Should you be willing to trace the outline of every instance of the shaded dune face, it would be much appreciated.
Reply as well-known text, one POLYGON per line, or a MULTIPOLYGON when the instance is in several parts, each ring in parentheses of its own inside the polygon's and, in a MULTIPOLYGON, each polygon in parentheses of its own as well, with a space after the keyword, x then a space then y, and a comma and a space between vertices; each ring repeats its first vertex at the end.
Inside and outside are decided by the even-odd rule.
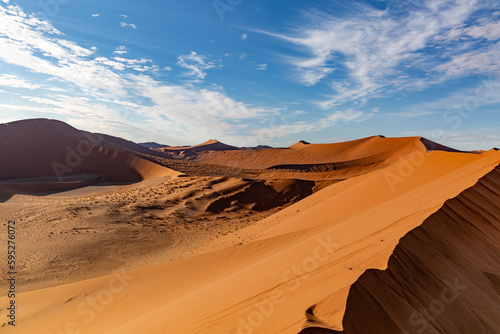
POLYGON ((83 175, 101 176, 103 180, 110 182, 137 182, 147 178, 160 176, 170 170, 166 168, 132 155, 112 149, 94 145, 95 137, 89 137, 85 140, 79 140, 60 134, 52 133, 48 130, 11 124, 0 125, 0 151, 2 155, 3 162, 0 166, 0 181, 10 180, 36 178, 44 177, 53 179, 47 181, 59 182, 64 181, 68 176, 83 175))
POLYGON ((322 320, 314 316, 316 305, 307 310, 308 327, 299 333, 343 333, 347 334, 364 333, 500 333, 500 165, 492 171, 483 177, 472 187, 464 191, 456 197, 447 201, 438 211, 427 218, 422 225, 414 229, 402 238, 389 260, 387 270, 368 270, 351 286, 347 302, 347 306, 343 321, 343 331, 329 330, 322 320))
POLYGON ((267 181, 258 181, 248 180, 243 184, 241 188, 234 192, 220 197, 209 204, 206 209, 207 212, 218 213, 233 207, 243 207, 250 210, 261 211, 265 211, 292 203, 294 203, 312 194, 316 183, 311 181, 289 180, 267 181))

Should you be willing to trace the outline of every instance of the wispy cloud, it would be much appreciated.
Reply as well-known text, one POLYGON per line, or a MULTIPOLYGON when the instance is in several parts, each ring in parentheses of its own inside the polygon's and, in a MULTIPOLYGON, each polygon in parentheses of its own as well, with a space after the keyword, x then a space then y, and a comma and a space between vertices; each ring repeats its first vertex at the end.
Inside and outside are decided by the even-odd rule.
POLYGON ((419 89, 445 80, 452 75, 466 75, 471 73, 467 70, 459 70, 460 65, 464 65, 474 73, 498 64, 497 48, 491 45, 479 50, 461 49, 461 54, 449 51, 451 64, 444 66, 436 50, 453 40, 464 38, 493 40, 498 38, 498 20, 481 21, 471 26, 465 26, 473 13, 482 8, 482 2, 478 0, 431 0, 426 1, 412 1, 407 7, 389 8, 382 10, 366 5, 352 4, 352 14, 340 18, 334 13, 311 11, 303 13, 303 21, 292 30, 284 33, 259 30, 255 31, 286 42, 309 54, 302 57, 283 56, 284 60, 296 71, 296 79, 309 87, 325 80, 334 90, 327 100, 322 101, 319 105, 326 109, 349 102, 363 103, 370 99, 398 89, 419 89), (482 67, 478 65, 485 61, 482 67))
POLYGON ((182 55, 178 57, 178 65, 189 70, 188 75, 200 80, 206 78, 206 70, 216 68, 216 64, 212 61, 208 60, 208 56, 198 54, 193 51, 187 55, 182 55))
POLYGON ((61 38, 62 34, 47 21, 42 20, 31 14, 27 14, 18 6, 10 5, 6 7, 0 6, 0 50, 0 58, 3 62, 21 67, 37 73, 42 73, 51 77, 55 77, 74 84, 82 89, 91 91, 102 90, 110 91, 119 96, 125 93, 119 76, 107 67, 100 66, 95 60, 89 59, 95 51, 78 46, 75 42, 61 38))
POLYGON ((95 18, 101 16, 101 14, 96 14, 98 13, 94 14, 90 14, 93 15, 91 16, 95 18))
POLYGON ((413 113, 439 113, 443 114, 448 111, 453 111, 457 113, 466 114, 473 112, 481 107, 485 106, 494 105, 500 103, 500 78, 496 77, 491 77, 482 80, 472 87, 458 90, 448 95, 436 100, 419 103, 409 107, 404 111, 410 114, 413 113))
POLYGON ((124 54, 128 53, 127 48, 128 47, 122 46, 117 46, 114 52, 116 54, 124 54))
POLYGON ((130 27, 134 29, 135 29, 138 27, 134 24, 130 23, 120 22, 120 26, 123 27, 130 27))
POLYGON ((150 59, 140 58, 142 59, 128 59, 120 57, 114 57, 114 61, 115 60, 121 63, 126 67, 140 72, 153 71, 158 71, 159 67, 150 59))
POLYGON ((266 64, 258 64, 256 67, 257 70, 259 70, 263 71, 267 69, 268 65, 266 64))
POLYGON ((487 47, 483 47, 473 50, 452 56, 451 60, 436 66, 436 69, 442 73, 447 77, 458 77, 475 74, 487 74, 500 73, 500 42, 487 47))
MULTIPOLYGON (((368 112, 364 112, 360 110, 352 109, 346 110, 336 110, 313 122, 295 121, 296 122, 289 121, 283 122, 287 124, 276 125, 271 127, 262 127, 259 129, 251 131, 253 138, 264 138, 270 140, 292 134, 297 134, 305 132, 321 131, 329 128, 340 122, 360 122, 374 117, 377 112, 376 111, 368 112)), ((251 137, 247 140, 253 144, 259 143, 259 141, 255 142, 251 137)))
POLYGON ((242 40, 246 40, 247 38, 247 34, 243 34, 241 37, 242 40))
POLYGON ((37 89, 41 88, 42 86, 40 85, 31 83, 16 75, 2 74, 0 74, 0 86, 2 86, 16 88, 37 89))
POLYGON ((456 41, 474 39, 482 39, 491 40, 491 41, 500 39, 500 21, 497 19, 490 18, 486 19, 482 19, 477 22, 477 24, 470 26, 460 25, 453 27, 442 34, 435 37, 435 40, 440 41, 452 42, 456 41))

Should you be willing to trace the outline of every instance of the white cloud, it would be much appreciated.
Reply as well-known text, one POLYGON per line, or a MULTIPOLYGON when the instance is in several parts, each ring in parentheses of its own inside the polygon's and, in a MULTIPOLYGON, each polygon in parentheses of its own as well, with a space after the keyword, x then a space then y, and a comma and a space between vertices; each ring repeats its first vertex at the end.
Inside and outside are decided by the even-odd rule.
POLYGON ((91 16, 95 18, 101 16, 101 14, 90 14, 93 15, 91 16))
MULTIPOLYGON (((190 133, 199 137, 211 136, 214 132, 235 133, 240 127, 234 123, 239 120, 257 118, 276 113, 275 109, 253 107, 234 100, 230 98, 222 92, 205 89, 198 89, 186 86, 167 86, 152 82, 149 77, 143 84, 137 84, 138 94, 149 99, 154 103, 154 107, 142 107, 137 112, 151 118, 151 124, 159 128, 168 128, 180 135, 190 133)), ((136 82, 142 81, 136 78, 136 82)))
POLYGON ((32 15, 25 14, 19 6, 10 6, 6 8, 0 6, 0 53, 0 60, 6 63, 23 67, 37 73, 41 73, 67 81, 89 91, 103 90, 112 91, 116 95, 123 95, 124 91, 120 77, 108 68, 100 66, 95 62, 86 58, 94 52, 80 47, 74 43, 60 38, 62 34, 47 21, 42 20, 32 15))
POLYGON ((154 62, 150 59, 140 58, 142 59, 128 59, 120 57, 114 57, 115 60, 125 65, 125 67, 141 72, 152 71, 158 71, 159 69, 160 68, 156 65, 152 63, 154 62))
POLYGON ((490 46, 463 53, 453 56, 451 60, 437 66, 436 69, 444 73, 448 77, 457 77, 475 74, 487 74, 500 73, 500 43, 490 46))
POLYGON ((42 86, 37 84, 33 84, 15 75, 4 74, 0 74, 0 86, 2 86, 14 88, 24 88, 33 90, 34 89, 38 89, 42 87, 42 86))
POLYGON ((74 42, 62 39, 56 40, 59 45, 63 46, 68 49, 75 55, 81 57, 86 57, 92 55, 94 50, 90 49, 86 49, 79 46, 74 42))
POLYGON ((134 29, 135 29, 138 27, 134 24, 130 23, 120 22, 120 26, 123 27, 130 27, 134 29))
POLYGON ((182 67, 188 69, 189 71, 187 75, 195 77, 197 79, 204 79, 206 75, 206 70, 215 68, 216 66, 213 61, 209 61, 205 55, 200 55, 193 51, 187 55, 183 55, 179 56, 177 64, 182 67))
POLYGON ((247 38, 247 34, 244 34, 241 36, 242 40, 246 40, 247 38))
MULTIPOLYGON (((252 135, 257 138, 265 138, 267 141, 274 138, 277 138, 292 134, 297 134, 305 132, 312 132, 321 131, 329 128, 340 122, 360 122, 372 118, 376 112, 369 112, 367 113, 359 110, 349 109, 350 110, 334 111, 320 119, 316 121, 312 122, 297 121, 292 123, 293 122, 286 121, 287 124, 283 124, 266 128, 262 128, 252 131, 252 135)), ((248 141, 255 142, 255 141, 248 137, 248 141)), ((263 141, 257 140, 258 143, 263 141)))
POLYGON ((128 18, 128 16, 124 14, 120 14, 120 16, 124 18, 128 18))
MULTIPOLYGON (((299 24, 291 33, 283 34, 258 30, 256 31, 285 41, 309 53, 309 56, 299 57, 284 56, 284 60, 296 70, 296 79, 306 85, 314 85, 328 77, 334 92, 329 99, 320 103, 320 107, 327 108, 353 101, 363 103, 369 98, 377 97, 383 89, 392 86, 408 86, 408 81, 412 81, 414 76, 405 79, 400 77, 404 70, 422 66, 421 70, 434 71, 426 60, 427 54, 421 51, 435 42, 435 37, 453 27, 462 25, 478 8, 479 0, 430 0, 412 4, 411 10, 400 9, 396 11, 389 10, 380 10, 373 7, 358 5, 350 16, 341 18, 325 12, 309 12, 304 14, 305 23, 299 24), (339 70, 347 73, 347 77, 340 75, 340 81, 330 75, 339 70)), ((430 80, 436 80, 431 75, 430 80)))
POLYGON ((500 103, 500 77, 492 77, 494 78, 484 79, 474 87, 470 88, 462 89, 452 93, 448 96, 429 102, 420 103, 407 108, 408 113, 414 112, 418 113, 427 112, 435 112, 444 113, 449 111, 460 112, 464 114, 473 112, 481 107, 500 103))
POLYGON ((124 54, 128 53, 128 49, 124 46, 117 46, 114 52, 116 54, 124 54))
POLYGON ((150 59, 140 58, 142 59, 128 59, 120 57, 114 57, 115 60, 125 63, 129 65, 133 65, 142 64, 151 63, 154 62, 150 59))
POLYGON ((475 24, 468 26, 461 25, 454 27, 450 29, 444 33, 435 37, 436 41, 444 41, 449 42, 461 40, 474 39, 482 39, 491 40, 491 41, 500 39, 500 20, 487 19, 483 19, 475 24))
POLYGON ((258 64, 256 67, 257 70, 261 70, 262 71, 267 69, 268 65, 266 64, 258 64))

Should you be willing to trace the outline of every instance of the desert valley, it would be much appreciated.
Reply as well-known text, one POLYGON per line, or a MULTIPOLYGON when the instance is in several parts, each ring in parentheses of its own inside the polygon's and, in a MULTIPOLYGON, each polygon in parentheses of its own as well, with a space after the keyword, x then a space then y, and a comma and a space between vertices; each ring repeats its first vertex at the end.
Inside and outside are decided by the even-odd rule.
MULTIPOLYGON (((9 326, 8 266, 0 266, 0 333, 442 333, 500 333, 500 153, 497 148, 486 151, 459 151, 420 137, 386 137, 378 135, 341 143, 313 144, 303 141, 286 148, 231 146, 213 139, 199 145, 171 147, 154 143, 138 144, 121 138, 79 130, 58 120, 32 119, 0 124, 0 220, 5 231, 9 221, 16 221, 16 327, 9 326)), ((1 233, 0 240, 6 246, 8 233, 1 233)))

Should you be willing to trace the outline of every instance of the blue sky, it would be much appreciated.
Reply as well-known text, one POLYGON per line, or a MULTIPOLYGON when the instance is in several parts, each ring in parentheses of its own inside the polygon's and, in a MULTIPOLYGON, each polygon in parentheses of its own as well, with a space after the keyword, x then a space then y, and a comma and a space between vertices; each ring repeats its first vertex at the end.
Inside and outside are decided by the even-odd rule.
POLYGON ((500 3, 492 0, 373 1, 217 0, 150 1, 40 0, 26 1, 0 0, 0 122, 39 117, 60 119, 78 128, 115 135, 136 141, 155 141, 171 145, 194 144, 213 138, 241 146, 264 144, 287 146, 301 139, 313 142, 334 142, 381 134, 388 136, 421 136, 462 149, 487 149, 500 146, 500 3))

